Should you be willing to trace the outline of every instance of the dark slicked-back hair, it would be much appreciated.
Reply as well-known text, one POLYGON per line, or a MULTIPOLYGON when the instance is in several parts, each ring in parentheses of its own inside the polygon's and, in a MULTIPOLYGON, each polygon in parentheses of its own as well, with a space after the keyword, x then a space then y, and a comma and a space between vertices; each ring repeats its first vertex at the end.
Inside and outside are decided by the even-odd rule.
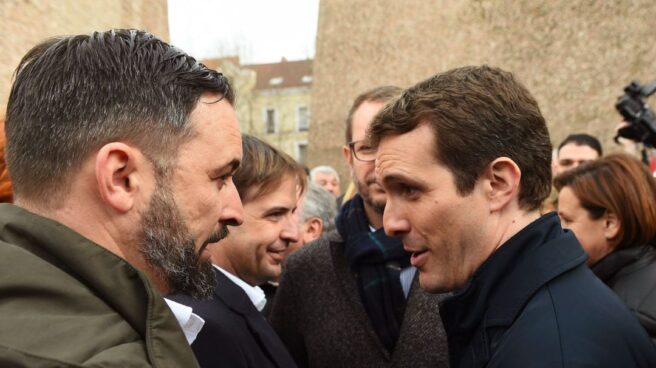
POLYGON ((597 152, 600 158, 603 154, 602 146, 597 138, 591 135, 584 133, 580 133, 576 134, 570 134, 562 141, 558 147, 558 152, 566 145, 572 143, 579 146, 587 146, 591 148, 597 152))
POLYGON ((7 138, 6 157, 12 176, 15 196, 44 206, 53 205, 67 191, 72 175, 87 157, 105 144, 114 141, 121 141, 137 146, 160 169, 169 167, 175 160, 179 145, 194 136, 187 119, 204 92, 216 93, 232 104, 234 100, 234 94, 228 81, 223 75, 206 67, 182 51, 143 31, 118 29, 105 32, 49 39, 30 50, 19 63, 9 98, 5 129, 7 138))
POLYGON ((534 98, 510 73, 497 68, 486 66, 475 67, 469 66, 448 71, 430 78, 404 91, 401 97, 386 107, 377 116, 369 129, 369 138, 375 147, 384 136, 402 134, 413 130, 420 124, 429 124, 434 134, 434 157, 453 173, 459 194, 464 195, 471 193, 478 179, 488 164, 499 157, 508 157, 518 165, 521 171, 521 178, 519 194, 519 206, 525 210, 536 210, 549 193, 551 185, 551 145, 545 121, 534 98))
POLYGON ((299 195, 305 190, 307 179, 307 175, 303 166, 299 164, 290 156, 256 137, 244 134, 242 138, 243 157, 240 166, 233 177, 233 180, 241 199, 243 203, 247 203, 273 191, 281 184, 283 180, 290 176, 296 178, 299 188, 299 195))
POLYGON ((402 90, 400 87, 392 86, 380 86, 367 91, 359 95, 355 100, 349 111, 346 121, 346 143, 352 142, 352 126, 353 116, 356 110, 365 102, 379 102, 386 103, 401 94, 402 90))

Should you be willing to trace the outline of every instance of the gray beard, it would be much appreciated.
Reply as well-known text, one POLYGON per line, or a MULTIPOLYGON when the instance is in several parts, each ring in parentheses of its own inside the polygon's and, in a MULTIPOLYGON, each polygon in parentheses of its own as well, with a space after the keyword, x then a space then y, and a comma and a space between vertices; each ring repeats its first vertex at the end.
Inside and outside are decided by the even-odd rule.
MULTIPOLYGON (((183 220, 170 190, 164 186, 160 186, 153 194, 148 208, 142 217, 143 235, 143 242, 140 246, 140 250, 148 264, 166 280, 170 294, 181 293, 186 294, 196 299, 211 299, 216 283, 211 261, 201 259, 195 248, 195 242, 183 220)), ((208 240, 219 240, 227 234, 223 226, 220 232, 215 232, 208 240)))

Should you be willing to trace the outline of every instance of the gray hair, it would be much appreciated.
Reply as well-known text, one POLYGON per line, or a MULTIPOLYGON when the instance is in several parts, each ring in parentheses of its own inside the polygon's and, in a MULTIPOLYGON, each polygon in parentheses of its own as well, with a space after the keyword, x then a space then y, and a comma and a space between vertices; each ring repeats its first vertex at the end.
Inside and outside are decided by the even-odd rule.
POLYGON ((340 182, 340 178, 339 175, 335 169, 330 166, 324 165, 319 165, 321 166, 317 166, 310 171, 310 180, 314 182, 314 181, 316 174, 321 173, 328 174, 332 175, 336 177, 338 182, 340 182))
POLYGON ((307 189, 303 203, 303 207, 301 221, 303 223, 312 218, 318 218, 322 220, 323 224, 323 233, 330 231, 334 228, 334 221, 337 211, 337 207, 335 199, 333 195, 318 185, 310 182, 307 189))

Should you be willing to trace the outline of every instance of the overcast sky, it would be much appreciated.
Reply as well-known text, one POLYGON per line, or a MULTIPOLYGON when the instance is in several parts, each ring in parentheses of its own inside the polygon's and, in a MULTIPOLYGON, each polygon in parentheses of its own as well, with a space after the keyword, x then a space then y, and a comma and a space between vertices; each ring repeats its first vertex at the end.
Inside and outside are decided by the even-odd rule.
POLYGON ((264 63, 281 61, 282 56, 292 61, 314 57, 315 43, 318 13, 318 0, 168 0, 169 22, 171 43, 187 52, 198 59, 239 54, 242 63, 264 63))

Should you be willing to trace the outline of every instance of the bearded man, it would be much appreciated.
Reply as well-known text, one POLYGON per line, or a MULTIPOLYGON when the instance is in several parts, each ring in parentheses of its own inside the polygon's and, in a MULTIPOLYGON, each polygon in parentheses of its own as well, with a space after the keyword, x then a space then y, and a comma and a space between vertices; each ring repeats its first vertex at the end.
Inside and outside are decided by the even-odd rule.
POLYGON ((226 78, 188 55, 145 32, 134 30, 113 30, 85 35, 55 38, 43 42, 29 51, 19 64, 9 99, 5 128, 7 140, 6 157, 13 183, 15 205, 0 205, 0 266, 3 270, 0 293, 0 366, 124 366, 193 367, 198 365, 189 346, 202 322, 188 310, 172 304, 173 314, 160 294, 185 293, 199 297, 210 297, 214 287, 214 277, 206 246, 226 236, 226 226, 242 223, 243 209, 231 177, 242 159, 241 136, 233 105, 234 94, 226 78))

